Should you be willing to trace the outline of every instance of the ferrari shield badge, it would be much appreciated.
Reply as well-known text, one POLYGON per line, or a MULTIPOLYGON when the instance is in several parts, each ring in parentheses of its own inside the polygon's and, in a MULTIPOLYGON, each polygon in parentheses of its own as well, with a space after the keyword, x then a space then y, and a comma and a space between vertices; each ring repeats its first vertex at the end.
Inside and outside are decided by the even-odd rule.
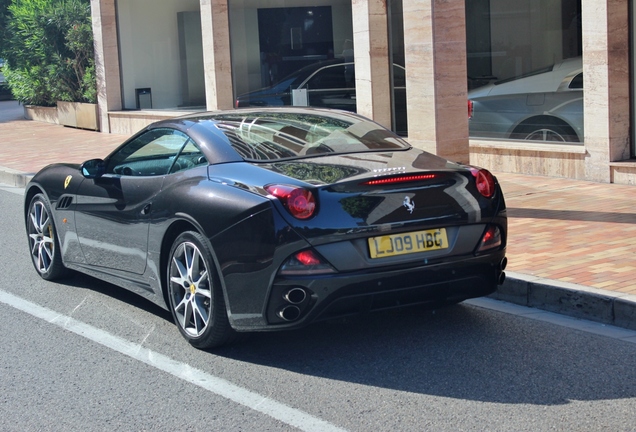
POLYGON ((410 214, 412 214, 414 209, 415 209, 415 204, 413 200, 412 202, 409 196, 407 196, 404 198, 403 205, 407 210, 408 210, 410 214))
POLYGON ((65 179, 64 184, 64 189, 66 189, 70 183, 72 179, 72 175, 68 175, 65 179))

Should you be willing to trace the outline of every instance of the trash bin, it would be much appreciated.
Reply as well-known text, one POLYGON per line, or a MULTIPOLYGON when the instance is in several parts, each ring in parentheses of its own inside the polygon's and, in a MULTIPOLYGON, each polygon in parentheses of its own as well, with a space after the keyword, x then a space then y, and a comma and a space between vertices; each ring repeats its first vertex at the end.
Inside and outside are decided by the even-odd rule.
POLYGON ((138 88, 135 90, 136 94, 136 99, 137 109, 141 110, 146 109, 152 109, 152 101, 151 88, 138 88))

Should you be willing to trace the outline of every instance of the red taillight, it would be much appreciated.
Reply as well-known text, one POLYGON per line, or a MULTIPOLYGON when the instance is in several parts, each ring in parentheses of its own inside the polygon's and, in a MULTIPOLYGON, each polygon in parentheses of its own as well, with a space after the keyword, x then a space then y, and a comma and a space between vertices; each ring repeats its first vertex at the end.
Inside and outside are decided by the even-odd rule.
POLYGON ((279 272, 280 275, 310 275, 319 274, 334 273, 335 269, 317 253, 310 249, 308 249, 296 253, 288 258, 282 266, 279 272))
POLYGON ((299 219, 307 219, 313 216, 316 209, 316 202, 313 193, 309 190, 299 187, 287 185, 270 185, 265 187, 265 190, 280 200, 284 207, 285 206, 292 216, 299 219))
POLYGON ((380 185, 401 183, 425 180, 428 180, 436 178, 436 174, 421 174, 417 175, 404 175, 385 178, 371 180, 363 182, 362 185, 380 185))
POLYGON ((482 252, 493 249, 498 248, 502 245, 502 238, 501 231, 498 226, 494 225, 489 225, 484 233, 476 251, 477 253, 482 252))
POLYGON ((478 190, 480 194, 487 198, 491 198, 495 192, 495 182, 494 177, 488 170, 472 167, 470 169, 472 175, 475 177, 477 190, 478 190))
POLYGON ((471 119, 473 115, 473 105, 474 107, 473 101, 469 100, 467 101, 468 113, 468 119, 471 119))
POLYGON ((295 257, 302 265, 308 266, 321 264, 321 260, 319 258, 313 251, 309 250, 305 250, 296 254, 295 257))

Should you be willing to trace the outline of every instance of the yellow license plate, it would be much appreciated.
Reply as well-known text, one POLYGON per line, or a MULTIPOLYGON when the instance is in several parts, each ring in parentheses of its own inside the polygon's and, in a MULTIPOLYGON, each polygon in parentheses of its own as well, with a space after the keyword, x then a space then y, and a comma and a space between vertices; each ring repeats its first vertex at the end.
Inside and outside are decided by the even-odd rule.
POLYGON ((443 228, 438 229, 427 230, 374 237, 368 239, 370 254, 371 258, 380 258, 436 250, 449 248, 446 230, 443 228))

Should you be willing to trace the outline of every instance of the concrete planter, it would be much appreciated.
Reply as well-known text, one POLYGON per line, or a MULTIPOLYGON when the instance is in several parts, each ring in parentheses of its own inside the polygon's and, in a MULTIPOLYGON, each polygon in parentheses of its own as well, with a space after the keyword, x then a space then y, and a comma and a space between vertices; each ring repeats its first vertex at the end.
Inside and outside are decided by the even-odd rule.
POLYGON ((27 119, 43 122, 51 123, 55 124, 59 124, 58 119, 57 107, 46 107, 31 105, 24 105, 24 117, 27 119))
POLYGON ((57 101, 57 113, 59 124, 84 129, 99 130, 98 115, 97 105, 95 104, 72 102, 67 102, 57 101))

